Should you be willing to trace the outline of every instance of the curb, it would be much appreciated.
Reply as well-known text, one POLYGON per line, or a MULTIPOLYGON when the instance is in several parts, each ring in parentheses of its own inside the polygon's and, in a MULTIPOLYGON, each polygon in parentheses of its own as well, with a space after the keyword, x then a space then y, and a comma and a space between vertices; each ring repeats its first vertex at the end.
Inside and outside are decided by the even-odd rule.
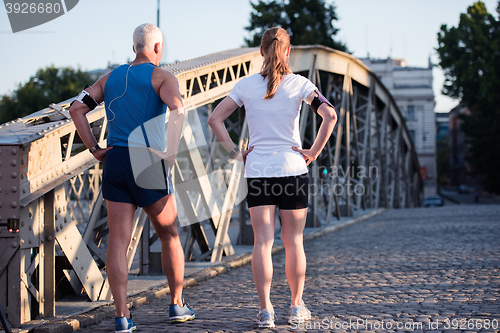
POLYGON ((437 193, 444 198, 458 205, 462 204, 457 200, 445 194, 444 194, 440 191, 437 193))
MULTIPOLYGON (((97 307, 83 314, 75 315, 68 318, 55 321, 37 326, 28 331, 31 333, 69 333, 90 326, 115 315, 115 311, 114 304, 107 304, 100 307, 97 307)), ((224 263, 207 268, 202 271, 187 276, 184 280, 183 287, 187 288, 226 272, 231 269, 244 266, 251 262, 252 253, 245 253, 229 260, 224 263)), ((327 226, 304 236, 304 243, 315 239, 370 218, 380 213, 386 209, 380 208, 361 216, 338 224, 333 226, 327 226)), ((133 296, 128 297, 128 306, 135 308, 148 303, 155 299, 160 298, 169 293, 168 283, 139 293, 133 296)), ((272 254, 278 253, 284 250, 284 245, 275 245, 272 250, 272 254)), ((22 333, 27 331, 21 329, 22 333)))

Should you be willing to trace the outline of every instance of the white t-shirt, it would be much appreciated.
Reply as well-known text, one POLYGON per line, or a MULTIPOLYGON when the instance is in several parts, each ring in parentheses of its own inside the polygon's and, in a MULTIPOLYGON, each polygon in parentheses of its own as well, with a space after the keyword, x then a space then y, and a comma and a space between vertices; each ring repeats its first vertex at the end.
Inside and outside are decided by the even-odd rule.
POLYGON ((258 73, 241 80, 234 86, 229 96, 240 107, 244 104, 249 130, 249 147, 254 146, 253 150, 247 156, 245 167, 245 177, 250 178, 295 176, 309 172, 304 159, 300 153, 292 150, 293 146, 302 148, 299 130, 299 120, 302 101, 312 92, 318 88, 306 78, 300 75, 292 74, 285 75, 272 99, 264 99, 267 89, 267 80, 258 73))

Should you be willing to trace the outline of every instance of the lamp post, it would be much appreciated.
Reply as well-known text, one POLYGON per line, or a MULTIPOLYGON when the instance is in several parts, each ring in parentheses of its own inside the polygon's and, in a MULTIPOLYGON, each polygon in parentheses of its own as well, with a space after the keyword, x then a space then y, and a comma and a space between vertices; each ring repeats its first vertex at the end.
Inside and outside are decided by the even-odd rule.
POLYGON ((156 1, 158 2, 157 9, 157 26, 160 27, 160 0, 156 1))

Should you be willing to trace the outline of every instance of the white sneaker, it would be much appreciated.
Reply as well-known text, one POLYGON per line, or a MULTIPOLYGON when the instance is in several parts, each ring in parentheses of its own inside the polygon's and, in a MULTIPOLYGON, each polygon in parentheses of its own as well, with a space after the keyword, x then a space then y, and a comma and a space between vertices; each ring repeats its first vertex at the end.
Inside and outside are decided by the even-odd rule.
POLYGON ((311 312, 308 310, 303 301, 301 301, 301 305, 290 305, 289 314, 289 318, 288 322, 291 324, 292 323, 302 323, 306 321, 311 320, 311 312))
POLYGON ((275 322, 274 324, 275 318, 274 311, 265 309, 260 311, 259 312, 257 316, 257 323, 259 328, 274 328, 275 326, 275 322))

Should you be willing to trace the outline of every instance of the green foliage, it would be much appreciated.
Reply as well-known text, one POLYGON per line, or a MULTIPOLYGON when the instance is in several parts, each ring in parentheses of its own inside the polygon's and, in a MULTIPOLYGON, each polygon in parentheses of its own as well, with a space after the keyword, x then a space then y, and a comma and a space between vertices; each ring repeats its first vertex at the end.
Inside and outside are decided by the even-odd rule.
MULTIPOLYGON (((484 175, 486 180, 484 186, 488 190, 500 193, 500 155, 497 150, 500 145, 500 99, 500 20, 488 12, 483 2, 479 1, 468 8, 466 13, 461 14, 459 26, 449 28, 444 24, 438 34, 438 52, 440 59, 439 65, 443 68, 446 77, 442 93, 451 97, 460 99, 471 111, 470 115, 461 115, 463 122, 462 129, 466 135, 469 146, 466 159, 473 167, 476 173, 484 175)), ((500 14, 500 1, 497 10, 500 14)))
POLYGON ((52 103, 57 103, 66 100, 75 96, 82 90, 85 85, 93 83, 93 81, 89 74, 83 72, 79 69, 75 70, 71 68, 57 68, 51 66, 44 69, 39 69, 35 75, 24 85, 19 85, 18 89, 10 95, 4 95, 0 101, 0 124, 25 116, 47 107, 52 103))
POLYGON ((338 19, 335 11, 336 7, 332 4, 326 4, 324 0, 257 0, 257 3, 251 3, 253 10, 251 13, 250 24, 246 29, 254 35, 249 39, 245 39, 247 46, 259 46, 262 35, 267 29, 276 26, 281 27, 289 32, 292 45, 308 45, 319 44, 343 51, 347 51, 347 47, 341 42, 336 41, 332 38, 337 34, 338 30, 332 23, 338 19))
POLYGON ((449 142, 449 137, 441 137, 436 143, 437 157, 437 161, 438 183, 440 184, 445 183, 449 176, 449 165, 450 161, 449 142))

